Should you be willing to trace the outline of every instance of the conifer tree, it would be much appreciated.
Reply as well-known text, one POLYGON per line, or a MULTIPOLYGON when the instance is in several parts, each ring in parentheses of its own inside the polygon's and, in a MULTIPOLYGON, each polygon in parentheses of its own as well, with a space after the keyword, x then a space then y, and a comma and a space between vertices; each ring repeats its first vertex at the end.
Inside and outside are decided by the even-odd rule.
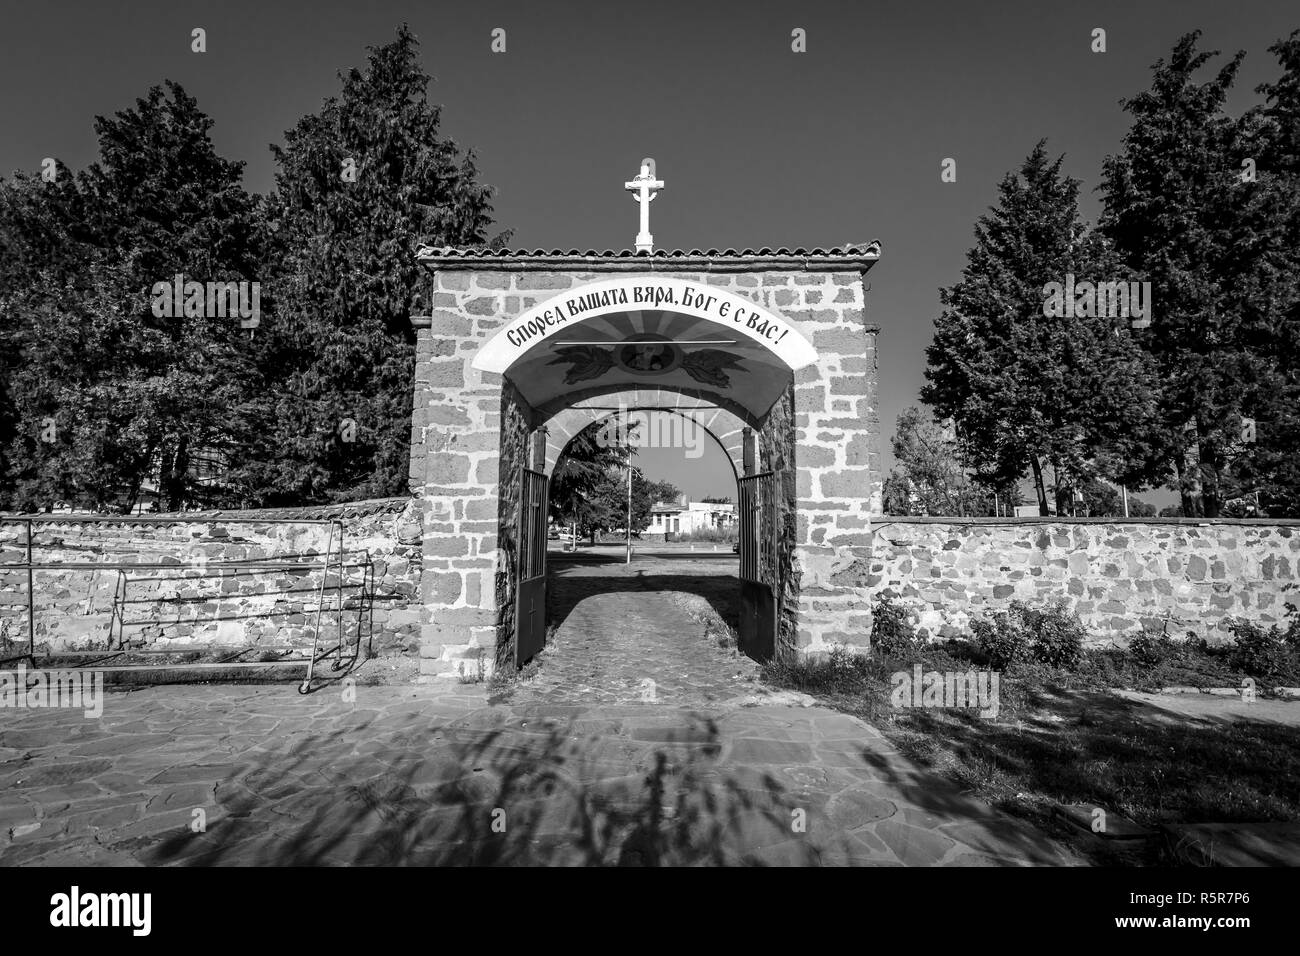
POLYGON ((1041 514, 1048 514, 1046 468, 1056 476, 1058 505, 1068 489, 1097 477, 1151 481, 1160 476, 1133 462, 1143 462, 1153 395, 1150 365, 1127 323, 1091 314, 1046 314, 1045 300, 1048 283, 1064 283, 1069 275, 1088 282, 1126 280, 1103 238, 1087 231, 1077 212, 1078 181, 1061 174, 1061 158, 1049 161, 1044 142, 1039 142, 1016 174, 1009 174, 1000 182, 998 203, 977 222, 976 239, 959 283, 940 291, 943 309, 930 347, 922 398, 940 418, 953 419, 962 456, 982 485, 1004 489, 1031 473, 1041 514))
POLYGON ((269 214, 276 293, 276 311, 266 339, 265 365, 278 371, 268 396, 274 410, 258 459, 264 471, 257 483, 268 490, 268 502, 348 499, 403 494, 407 489, 415 337, 410 325, 419 274, 414 255, 419 244, 474 246, 484 243, 491 220, 490 189, 478 183, 473 158, 440 133, 440 108, 427 100, 429 77, 419 64, 417 39, 403 26, 392 43, 371 49, 366 67, 342 74, 342 91, 287 132, 284 146, 272 148, 278 168, 269 214))

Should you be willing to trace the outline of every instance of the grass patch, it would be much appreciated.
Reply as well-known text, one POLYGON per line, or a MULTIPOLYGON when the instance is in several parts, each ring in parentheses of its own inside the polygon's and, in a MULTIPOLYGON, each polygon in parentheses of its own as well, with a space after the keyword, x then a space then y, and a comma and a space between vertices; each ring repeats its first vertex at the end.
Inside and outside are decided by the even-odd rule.
POLYGON ((1266 647, 1216 646, 1151 636, 1133 649, 1081 650, 1077 657, 1050 633, 1043 656, 1074 661, 1069 668, 1015 652, 1002 669, 989 666, 1008 646, 1005 634, 988 643, 975 639, 925 643, 916 640, 900 616, 884 614, 876 652, 866 657, 837 650, 820 660, 771 663, 763 669, 764 682, 814 695, 825 705, 873 723, 906 757, 947 777, 996 806, 1062 837, 1095 862, 1116 862, 1112 848, 1057 821, 1051 813, 1057 804, 1086 804, 1150 827, 1168 823, 1300 821, 1300 754, 1296 728, 1261 721, 1196 719, 1165 715, 1116 695, 1111 688, 1151 689, 1172 685, 1239 687, 1244 676, 1257 680, 1260 691, 1285 681, 1292 663, 1284 632, 1264 637, 1266 647), (924 671, 1000 670, 999 710, 995 719, 981 719, 973 709, 896 707, 891 701, 894 673, 911 671, 918 662, 924 671))
POLYGON ((478 650, 472 662, 463 660, 459 662, 457 670, 457 682, 463 685, 484 683, 486 679, 486 664, 481 646, 478 650))
POLYGON ((738 632, 736 627, 724 618, 706 601, 703 605, 693 604, 688 608, 690 614, 703 625, 705 638, 723 649, 736 649, 738 645, 738 632))
POLYGON ((543 649, 521 668, 516 670, 513 657, 504 661, 498 660, 491 677, 487 681, 490 703, 500 703, 507 702, 520 683, 530 681, 537 677, 541 672, 546 654, 553 646, 558 625, 552 622, 547 625, 547 632, 543 649))

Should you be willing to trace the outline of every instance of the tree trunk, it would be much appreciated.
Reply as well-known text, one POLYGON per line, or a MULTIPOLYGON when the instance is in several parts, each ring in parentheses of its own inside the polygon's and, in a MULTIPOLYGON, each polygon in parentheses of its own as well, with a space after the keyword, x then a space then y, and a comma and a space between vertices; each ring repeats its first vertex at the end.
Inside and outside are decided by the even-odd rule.
MULTIPOLYGON (((1208 518, 1219 518, 1224 503, 1220 478, 1222 461, 1213 439, 1200 443, 1198 450, 1198 473, 1202 480, 1202 494, 1201 498, 1204 516, 1208 518)), ((1204 435, 1204 429, 1197 429, 1204 435)))
POLYGON ((1200 434, 1193 423, 1184 432, 1188 439, 1182 450, 1182 479, 1180 483, 1180 491, 1182 495, 1184 516, 1189 517, 1198 517, 1203 515, 1202 487, 1200 477, 1200 434))
POLYGON ((170 458, 170 462, 165 456, 163 473, 160 477, 162 486, 161 490, 167 512, 180 511, 184 507, 185 477, 189 465, 188 446, 188 438, 182 436, 178 441, 174 454, 170 458))
POLYGON ((131 490, 126 500, 121 514, 129 515, 133 512, 138 500, 141 483, 138 479, 133 482, 131 490))
POLYGON ((1049 511, 1043 479, 1042 467, 1037 455, 1031 455, 1032 468, 1034 480, 1034 484, 1041 516, 1045 517, 1049 515, 1049 511))

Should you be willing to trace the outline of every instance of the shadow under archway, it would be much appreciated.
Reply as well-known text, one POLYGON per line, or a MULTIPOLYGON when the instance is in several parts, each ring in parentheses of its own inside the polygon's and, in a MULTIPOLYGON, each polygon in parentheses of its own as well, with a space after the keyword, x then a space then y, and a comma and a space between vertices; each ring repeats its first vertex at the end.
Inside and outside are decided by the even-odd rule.
POLYGON ((575 559, 553 553, 548 556, 548 624, 560 628, 580 602, 588 598, 606 594, 659 592, 692 595, 702 598, 720 619, 733 628, 738 627, 740 608, 740 585, 736 560, 730 555, 696 561, 690 570, 675 571, 672 566, 673 562, 695 559, 697 555, 634 557, 630 565, 620 557, 600 555, 575 559))

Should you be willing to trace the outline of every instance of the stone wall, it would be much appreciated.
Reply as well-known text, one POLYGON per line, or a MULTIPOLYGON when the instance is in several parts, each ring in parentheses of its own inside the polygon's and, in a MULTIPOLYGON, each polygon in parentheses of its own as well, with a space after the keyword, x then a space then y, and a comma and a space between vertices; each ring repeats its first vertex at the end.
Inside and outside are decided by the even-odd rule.
POLYGON ((1231 637, 1225 625, 1235 617, 1271 624, 1285 618, 1287 601, 1300 604, 1300 522, 1243 520, 981 519, 926 519, 887 517, 877 518, 872 563, 865 584, 873 597, 889 596, 907 608, 911 620, 933 638, 965 633, 971 619, 1004 609, 1012 599, 1039 605, 1063 597, 1098 642, 1136 636, 1145 625, 1160 627, 1169 615, 1169 633, 1178 637, 1189 631, 1213 640, 1231 637))
MULTIPOLYGON (((818 354, 817 362, 796 372, 794 394, 794 436, 797 464, 797 524, 793 570, 799 583, 797 645, 800 652, 819 652, 831 645, 860 642, 870 626, 869 602, 861 586, 871 555, 871 515, 881 507, 880 437, 876 338, 879 328, 867 322, 862 276, 852 273, 832 273, 822 276, 792 275, 788 292, 796 296, 796 302, 812 305, 806 325, 818 354)), ((787 297, 779 292, 774 300, 778 305, 787 297)))
MULTIPOLYGON (((224 646, 301 647, 312 643, 322 577, 326 588, 321 640, 332 640, 337 633, 331 609, 339 605, 341 583, 346 640, 356 640, 363 573, 368 562, 374 600, 362 631, 371 650, 380 655, 416 655, 419 646, 420 512, 417 501, 403 498, 313 508, 187 513, 167 522, 63 521, 51 515, 33 525, 33 564, 131 564, 125 575, 124 637, 157 648, 215 644, 224 646), (222 561, 279 564, 320 562, 329 544, 330 525, 302 523, 337 518, 343 523, 344 574, 305 569, 219 569, 222 561)), ((56 651, 107 647, 121 575, 113 569, 34 570, 35 642, 56 651)), ((0 627, 7 623, 10 640, 28 640, 27 571, 2 567, 26 560, 26 524, 0 518, 0 627)))

